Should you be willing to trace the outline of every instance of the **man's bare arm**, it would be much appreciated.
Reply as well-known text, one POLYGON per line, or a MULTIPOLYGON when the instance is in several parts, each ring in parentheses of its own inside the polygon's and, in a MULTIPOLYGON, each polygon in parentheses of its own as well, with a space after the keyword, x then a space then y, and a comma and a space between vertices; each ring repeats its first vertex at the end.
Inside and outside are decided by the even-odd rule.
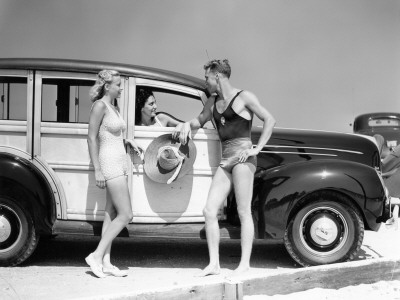
POLYGON ((260 103, 257 97, 252 93, 246 91, 243 96, 245 103, 245 107, 252 112, 261 120, 264 122, 263 127, 262 133, 256 146, 257 154, 259 153, 268 141, 272 134, 272 131, 274 127, 276 122, 274 118, 270 112, 264 107, 260 103))
POLYGON ((191 138, 191 131, 194 130, 201 128, 207 121, 211 120, 212 116, 212 107, 214 103, 214 98, 210 97, 205 104, 205 105, 201 113, 195 118, 187 122, 178 124, 175 128, 174 132, 172 133, 172 137, 175 139, 179 139, 182 144, 186 144, 188 136, 191 138))

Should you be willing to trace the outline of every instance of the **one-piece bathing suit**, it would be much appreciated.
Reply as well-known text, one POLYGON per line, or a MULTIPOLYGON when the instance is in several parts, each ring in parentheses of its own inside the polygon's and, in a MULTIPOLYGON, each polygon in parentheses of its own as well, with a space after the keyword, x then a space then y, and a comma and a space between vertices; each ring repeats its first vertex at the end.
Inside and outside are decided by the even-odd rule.
MULTIPOLYGON (((239 158, 240 153, 244 150, 252 148, 251 133, 252 119, 248 120, 239 115, 233 110, 232 105, 237 97, 242 91, 239 91, 231 101, 223 113, 218 112, 214 103, 213 115, 221 142, 222 150, 222 158, 219 166, 229 172, 232 172, 233 167, 240 163, 239 158)), ((256 156, 249 156, 245 163, 250 163, 257 167, 257 160, 256 156)))
POLYGON ((162 123, 161 122, 157 117, 157 116, 154 117, 155 123, 152 125, 150 126, 157 127, 163 127, 162 123))
POLYGON ((128 164, 123 139, 123 133, 126 129, 126 125, 119 112, 112 109, 109 104, 102 100, 101 101, 106 105, 107 109, 100 126, 98 135, 99 137, 99 162, 102 173, 106 181, 121 176, 127 176, 128 172, 128 164))

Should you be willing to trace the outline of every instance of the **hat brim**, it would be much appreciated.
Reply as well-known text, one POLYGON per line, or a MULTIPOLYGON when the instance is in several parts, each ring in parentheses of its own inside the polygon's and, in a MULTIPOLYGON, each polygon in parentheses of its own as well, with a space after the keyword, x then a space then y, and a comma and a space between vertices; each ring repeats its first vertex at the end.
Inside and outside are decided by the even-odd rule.
POLYGON ((158 163, 157 157, 159 148, 165 146, 169 146, 177 148, 181 155, 185 156, 182 166, 176 180, 182 177, 188 173, 193 167, 194 162, 196 158, 197 153, 196 148, 194 142, 190 139, 188 139, 188 142, 184 145, 173 139, 171 134, 165 134, 158 137, 151 142, 147 148, 144 157, 144 169, 147 176, 154 181, 160 183, 166 183, 172 176, 175 172, 176 168, 169 171, 162 169, 158 163))

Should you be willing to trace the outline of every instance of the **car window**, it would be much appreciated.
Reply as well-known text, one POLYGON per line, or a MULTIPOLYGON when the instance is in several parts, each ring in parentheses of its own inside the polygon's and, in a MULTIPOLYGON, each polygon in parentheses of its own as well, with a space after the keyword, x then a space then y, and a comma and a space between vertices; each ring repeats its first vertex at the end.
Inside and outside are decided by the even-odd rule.
POLYGON ((91 80, 50 78, 44 78, 42 82, 42 121, 49 122, 76 123, 88 123, 89 114, 92 103, 89 96, 89 91, 95 82, 91 80))
POLYGON ((0 95, 1 99, 0 106, 0 120, 20 120, 27 121, 27 78, 21 77, 16 77, 0 76, 0 95))
POLYGON ((368 121, 368 125, 372 127, 399 127, 400 125, 400 121, 399 119, 389 118, 375 118, 377 119, 372 119, 368 121))
MULTIPOLYGON (((166 89, 156 88, 145 86, 144 88, 150 89, 152 91, 157 102, 157 112, 163 112, 167 113, 171 115, 177 119, 183 121, 188 121, 199 115, 203 108, 203 105, 200 97, 189 94, 184 93, 166 89)), ((207 122, 203 128, 214 128, 211 122, 207 122)), ((137 89, 141 88, 141 86, 137 86, 137 89)))

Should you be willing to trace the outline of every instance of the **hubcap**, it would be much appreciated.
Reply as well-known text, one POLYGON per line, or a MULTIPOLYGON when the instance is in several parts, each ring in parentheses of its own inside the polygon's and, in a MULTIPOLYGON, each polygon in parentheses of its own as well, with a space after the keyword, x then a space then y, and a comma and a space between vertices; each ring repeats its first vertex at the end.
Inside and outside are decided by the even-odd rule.
POLYGON ((336 223, 327 217, 323 216, 315 221, 311 226, 310 235, 313 241, 318 244, 325 246, 331 244, 336 238, 338 234, 338 228, 336 223))
POLYGON ((11 233, 11 225, 9 221, 2 215, 0 215, 0 242, 3 242, 8 239, 11 233))
POLYGON ((0 253, 3 252, 9 251, 12 246, 16 244, 20 240, 22 232, 21 233, 22 224, 20 219, 18 215, 11 207, 1 204, 0 205, 0 253))
POLYGON ((299 235, 302 243, 308 251, 316 255, 330 255, 340 250, 348 239, 349 231, 348 225, 343 215, 337 210, 331 207, 326 206, 315 208, 308 212, 301 220, 299 228, 299 235))

